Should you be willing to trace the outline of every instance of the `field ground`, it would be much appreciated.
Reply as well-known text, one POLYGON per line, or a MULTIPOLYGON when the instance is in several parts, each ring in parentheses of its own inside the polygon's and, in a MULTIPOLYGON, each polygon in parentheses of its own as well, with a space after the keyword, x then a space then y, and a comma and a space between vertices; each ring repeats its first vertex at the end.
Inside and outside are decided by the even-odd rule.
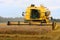
POLYGON ((34 26, 30 25, 32 26, 28 25, 9 25, 9 26, 5 24, 7 23, 0 23, 0 40, 60 40, 60 23, 57 22, 57 28, 54 30, 52 30, 52 26, 45 26, 33 25, 34 26))

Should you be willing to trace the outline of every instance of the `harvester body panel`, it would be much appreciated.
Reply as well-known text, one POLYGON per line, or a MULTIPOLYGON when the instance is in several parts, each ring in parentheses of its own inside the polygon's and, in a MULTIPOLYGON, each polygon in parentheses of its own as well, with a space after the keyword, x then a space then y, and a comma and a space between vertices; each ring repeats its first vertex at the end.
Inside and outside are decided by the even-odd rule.
POLYGON ((46 14, 47 10, 44 6, 36 7, 37 6, 31 7, 32 6, 28 7, 27 8, 25 14, 24 19, 29 21, 32 20, 38 20, 42 21, 45 20, 46 22, 46 23, 50 20, 48 19, 50 14, 51 13, 47 13, 47 17, 46 14))

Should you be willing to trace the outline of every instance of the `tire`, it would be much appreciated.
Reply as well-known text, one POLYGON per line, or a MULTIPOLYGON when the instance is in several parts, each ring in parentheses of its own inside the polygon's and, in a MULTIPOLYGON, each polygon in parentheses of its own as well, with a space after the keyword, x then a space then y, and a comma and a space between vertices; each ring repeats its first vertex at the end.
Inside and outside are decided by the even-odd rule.
POLYGON ((10 25, 10 21, 8 21, 7 25, 10 25))
POLYGON ((53 22, 52 25, 52 30, 54 30, 56 26, 56 22, 53 22))

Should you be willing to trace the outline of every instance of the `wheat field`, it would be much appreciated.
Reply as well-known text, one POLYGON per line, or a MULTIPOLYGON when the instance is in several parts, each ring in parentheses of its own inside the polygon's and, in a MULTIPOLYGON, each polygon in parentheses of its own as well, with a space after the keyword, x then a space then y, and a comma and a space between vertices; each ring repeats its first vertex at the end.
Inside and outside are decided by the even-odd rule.
POLYGON ((0 40, 60 40, 60 23, 57 22, 56 26, 57 24, 57 28, 54 30, 52 30, 52 26, 45 26, 33 25, 9 25, 9 26, 5 23, 0 23, 0 40))

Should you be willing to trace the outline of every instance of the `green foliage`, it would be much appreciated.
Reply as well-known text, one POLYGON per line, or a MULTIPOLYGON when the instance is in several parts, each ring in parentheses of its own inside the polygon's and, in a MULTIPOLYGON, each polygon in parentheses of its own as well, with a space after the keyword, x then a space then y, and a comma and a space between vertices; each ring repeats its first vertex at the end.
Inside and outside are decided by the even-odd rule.
MULTIPOLYGON (((13 21, 24 21, 24 18, 23 18, 19 17, 21 18, 17 17, 14 18, 10 17, 12 18, 8 18, 2 17, 0 15, 0 23, 4 22, 13 21)), ((54 19, 54 21, 59 22, 60 22, 60 19, 54 19)))
POLYGON ((0 23, 3 22, 14 21, 23 21, 23 18, 17 18, 19 17, 11 18, 5 18, 0 16, 0 23))
POLYGON ((53 21, 60 22, 60 19, 53 19, 55 20, 53 21))

